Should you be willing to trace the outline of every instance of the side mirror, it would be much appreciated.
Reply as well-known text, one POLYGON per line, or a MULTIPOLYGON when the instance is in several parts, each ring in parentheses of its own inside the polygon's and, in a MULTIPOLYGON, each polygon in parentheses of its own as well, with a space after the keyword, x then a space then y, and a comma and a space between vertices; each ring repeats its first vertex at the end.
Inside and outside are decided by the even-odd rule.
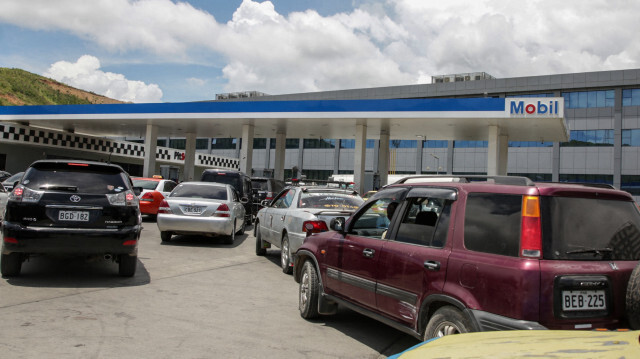
POLYGON ((240 197, 240 202, 243 204, 245 204, 249 202, 249 199, 246 197, 242 197, 241 199, 240 197))
POLYGON ((332 218, 330 221, 330 229, 335 231, 342 232, 344 231, 345 223, 345 219, 342 217, 335 217, 337 218, 332 218))
POLYGON ((133 187, 133 191, 136 196, 138 196, 142 193, 143 189, 142 187, 133 187))
POLYGON ((263 200, 260 204, 262 205, 260 206, 267 207, 268 207, 270 202, 269 200, 263 200))

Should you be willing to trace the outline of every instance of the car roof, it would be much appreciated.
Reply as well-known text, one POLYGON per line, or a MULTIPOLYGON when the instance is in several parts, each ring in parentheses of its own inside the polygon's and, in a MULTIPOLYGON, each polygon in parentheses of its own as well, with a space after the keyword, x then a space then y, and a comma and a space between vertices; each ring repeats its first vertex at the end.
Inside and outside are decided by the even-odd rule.
POLYGON ((50 160, 38 160, 32 163, 29 167, 47 166, 60 164, 59 165, 71 164, 85 165, 95 167, 100 167, 107 168, 116 169, 122 172, 125 172, 123 168, 119 165, 110 163, 94 161, 79 160, 71 159, 52 159, 50 160))

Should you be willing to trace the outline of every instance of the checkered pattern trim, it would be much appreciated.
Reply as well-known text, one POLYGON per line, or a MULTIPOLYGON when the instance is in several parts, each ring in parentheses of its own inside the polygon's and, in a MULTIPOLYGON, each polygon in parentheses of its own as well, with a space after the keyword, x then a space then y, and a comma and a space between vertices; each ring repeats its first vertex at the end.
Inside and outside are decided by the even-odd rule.
MULTIPOLYGON (((117 141, 108 139, 44 129, 36 129, 15 124, 0 124, 0 141, 69 149, 105 153, 111 152, 115 155, 144 159, 144 144, 125 141, 117 141)), ((239 159, 206 154, 196 153, 195 165, 200 166, 230 169, 239 169, 239 159)), ((184 164, 183 156, 185 151, 162 147, 156 147, 156 157, 157 161, 184 164)))

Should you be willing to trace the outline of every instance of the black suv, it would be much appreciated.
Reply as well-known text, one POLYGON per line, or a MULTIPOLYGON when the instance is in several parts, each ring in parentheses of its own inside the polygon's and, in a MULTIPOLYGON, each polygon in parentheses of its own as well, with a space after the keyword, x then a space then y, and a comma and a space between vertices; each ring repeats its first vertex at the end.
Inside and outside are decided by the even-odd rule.
POLYGON ((251 177, 251 182, 253 190, 254 200, 254 208, 256 212, 263 207, 262 202, 266 200, 271 201, 285 186, 285 182, 281 180, 277 180, 273 178, 259 177, 251 177))
POLYGON ((136 270, 138 242, 141 230, 141 218, 137 196, 132 189, 131 179, 120 166, 96 162, 60 160, 44 160, 34 162, 26 171, 20 183, 13 190, 9 197, 2 229, 4 237, 1 258, 1 272, 3 276, 15 276, 20 274, 22 262, 34 254, 77 255, 98 255, 119 263, 119 274, 123 276, 133 276, 136 270))
POLYGON ((208 182, 214 182, 231 185, 237 192, 244 205, 247 224, 251 224, 255 215, 253 208, 253 192, 250 177, 244 173, 236 170, 212 169, 207 169, 202 172, 201 181, 208 182), (243 202, 245 198, 247 202, 243 202))

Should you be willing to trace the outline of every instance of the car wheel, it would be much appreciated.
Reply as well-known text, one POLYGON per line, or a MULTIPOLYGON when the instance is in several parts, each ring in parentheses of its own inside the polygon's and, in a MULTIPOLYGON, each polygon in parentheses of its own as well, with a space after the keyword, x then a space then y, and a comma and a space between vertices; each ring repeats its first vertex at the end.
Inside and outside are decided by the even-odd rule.
POLYGON ((123 254, 119 256, 119 275, 125 277, 131 277, 135 275, 137 264, 137 255, 132 255, 123 254))
POLYGON ((630 328, 634 330, 640 329, 640 263, 638 263, 632 272, 628 284, 626 296, 626 302, 627 314, 630 328))
POLYGON ((233 244, 235 239, 236 227, 235 223, 234 222, 233 227, 231 234, 225 238, 224 243, 229 245, 233 244))
POLYGON ((22 262, 22 254, 14 252, 9 254, 2 254, 0 259, 1 271, 2 276, 6 277, 13 276, 17 276, 20 274, 22 262))
POLYGON ((171 232, 167 231, 162 231, 161 234, 161 238, 162 242, 169 242, 171 240, 172 234, 171 232))
POLYGON ((471 326, 460 311, 450 306, 444 306, 437 310, 433 315, 426 326, 423 337, 423 340, 427 340, 433 338, 462 333, 467 333, 471 331, 471 326))
POLYGON ((281 265, 283 273, 288 274, 292 273, 291 262, 291 257, 289 241, 287 233, 286 235, 285 233, 282 240, 281 251, 281 265))
POLYGON ((247 224, 245 219, 242 224, 241 227, 237 233, 239 235, 244 235, 245 231, 245 228, 247 224))
POLYGON ((306 261, 302 269, 302 274, 299 286, 299 310, 302 317, 306 319, 318 318, 319 283, 318 274, 315 267, 311 261, 306 261))
POLYGON ((263 242, 261 236, 259 224, 259 222, 256 222, 255 225, 256 248, 256 255, 258 256, 262 256, 266 255, 266 248, 263 247, 263 242))

